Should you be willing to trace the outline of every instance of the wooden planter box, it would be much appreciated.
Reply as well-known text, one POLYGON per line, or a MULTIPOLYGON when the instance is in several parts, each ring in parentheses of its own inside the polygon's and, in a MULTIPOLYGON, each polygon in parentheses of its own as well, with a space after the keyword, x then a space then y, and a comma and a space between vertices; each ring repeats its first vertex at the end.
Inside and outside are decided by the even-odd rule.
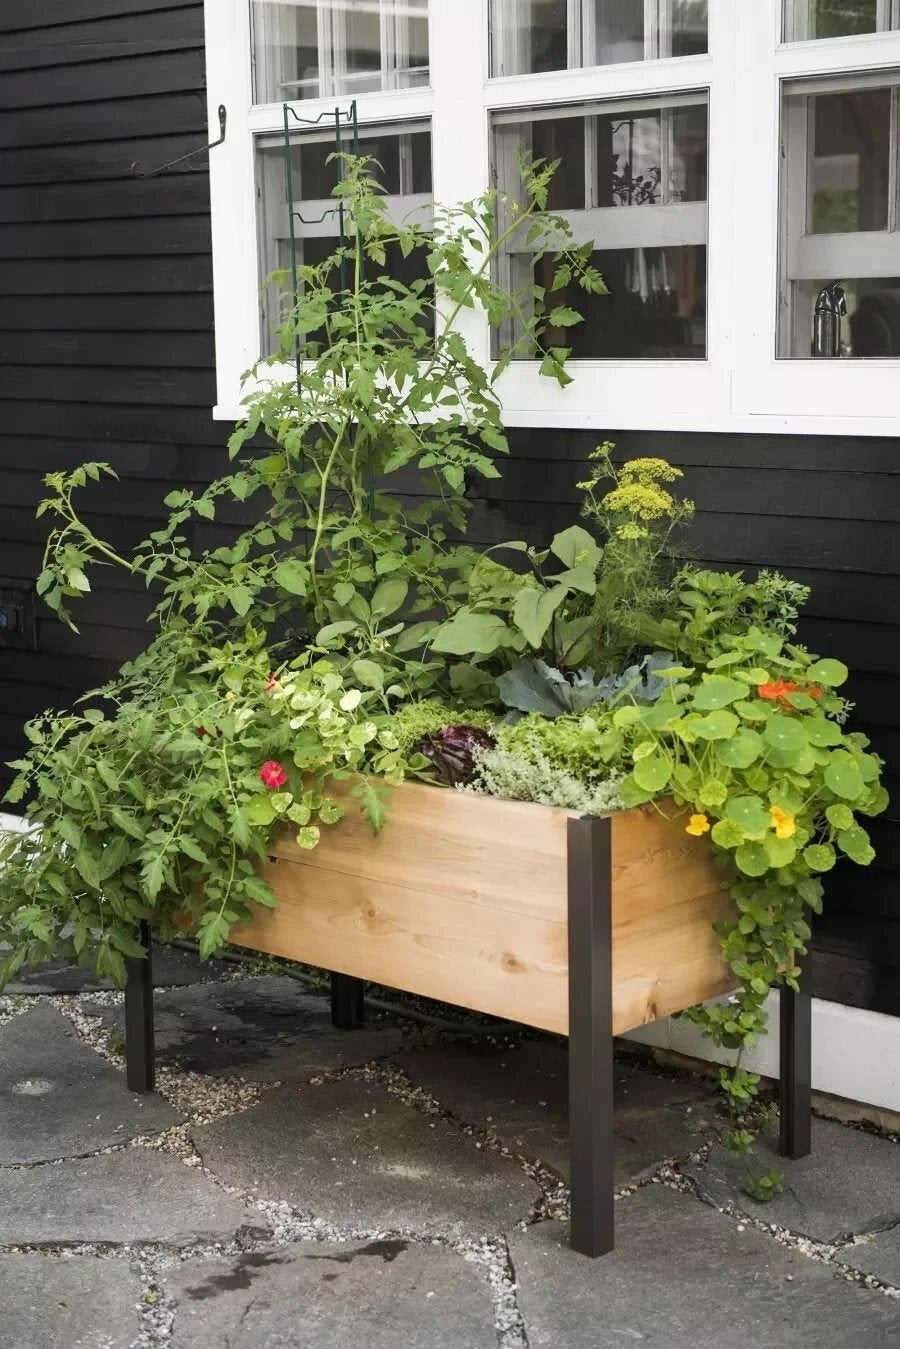
MULTIPOLYGON (((588 1255, 602 1254, 613 1246, 612 1039, 617 1034, 727 992, 734 981, 722 964, 712 924, 730 909, 706 839, 690 837, 684 830, 686 816, 670 803, 591 818, 554 808, 506 801, 407 783, 393 793, 387 827, 376 839, 353 801, 340 825, 324 830, 318 848, 302 851, 288 834, 276 845, 264 870, 280 902, 275 910, 260 909, 252 924, 232 934, 237 945, 333 970, 333 1008, 336 1025, 358 1025, 362 1015, 362 981, 367 980, 569 1036, 572 1245, 588 1255)), ((808 998, 783 997, 783 1090, 793 1123, 782 1141, 792 1156, 809 1151, 802 1131, 808 1116, 808 998)), ((131 1089, 152 1089, 152 1014, 149 962, 131 962, 127 1043, 131 1089)))

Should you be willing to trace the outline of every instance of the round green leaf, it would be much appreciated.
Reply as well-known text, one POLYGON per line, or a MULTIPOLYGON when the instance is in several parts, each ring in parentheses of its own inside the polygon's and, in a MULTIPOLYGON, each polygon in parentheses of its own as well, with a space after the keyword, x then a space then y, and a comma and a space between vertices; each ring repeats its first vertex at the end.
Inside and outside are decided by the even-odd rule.
POLYGON ((624 808, 629 809, 646 803, 653 799, 653 792, 642 788, 632 775, 624 779, 619 790, 620 797, 624 808))
POLYGON ((836 861, 835 849, 829 844, 815 844, 805 847, 803 857, 812 870, 818 872, 824 872, 833 868, 836 861))
POLYGON ((743 699, 733 704, 733 709, 742 719, 753 722, 765 722, 768 718, 769 713, 767 707, 760 703, 756 703, 743 699))
POLYGON ((690 730, 699 738, 711 741, 726 740, 733 736, 737 730, 739 725, 738 718, 731 712, 723 709, 719 709, 711 712, 690 725, 690 730))
POLYGON ((702 711, 710 711, 723 708, 746 696, 746 685, 728 676, 715 675, 705 677, 702 684, 695 690, 692 702, 693 707, 702 711))
POLYGON ((809 667, 806 673, 808 679, 814 683, 824 684, 831 687, 837 687, 845 683, 849 676, 849 669, 842 661, 826 658, 816 662, 809 667))
POLYGON ((861 865, 867 865, 875 859, 875 852, 871 845, 868 834, 860 827, 856 826, 845 830, 838 834, 837 841, 839 848, 852 860, 861 865))
POLYGON ((743 873, 750 876, 760 876, 766 873, 772 867, 766 851, 762 844, 757 842, 749 842, 738 848, 735 857, 736 864, 743 873))
POLYGON ((746 795, 732 798, 726 805, 724 815, 729 819, 733 820, 747 835, 764 834, 771 828, 771 813, 760 797, 746 795))
POLYGON ((734 735, 716 746, 716 757, 724 766, 740 769, 748 768, 760 756, 765 745, 759 733, 749 728, 743 728, 734 735))
POLYGON ((808 740, 814 747, 827 747, 840 744, 843 739, 843 732, 840 726, 824 717, 819 716, 805 720, 804 724, 808 740))
POLYGON ((633 771, 633 777, 638 786, 648 792, 658 792, 668 784, 671 770, 669 761, 661 755, 655 754, 639 760, 635 765, 633 771))
POLYGON ((797 851, 796 843, 793 838, 780 839, 773 833, 768 833, 763 844, 771 866, 776 869, 789 865, 794 859, 797 851))
POLYGON ((839 830, 850 830, 855 824, 855 818, 851 809, 845 805, 838 802, 827 807, 826 812, 826 818, 833 828, 839 830))
POLYGON ((300 829, 297 835, 297 843, 301 848, 309 850, 316 847, 320 838, 320 831, 318 827, 310 825, 300 829))
POLYGON ((702 784, 697 795, 698 802, 707 807, 714 807, 722 804, 727 800, 728 790, 724 783, 715 779, 709 779, 702 784))
POLYGON ((719 821, 713 826, 710 837, 714 843, 721 847, 731 849, 738 847, 744 842, 744 832, 735 821, 726 818, 719 821))
POLYGON ((835 751, 824 773, 825 785, 837 795, 848 800, 855 800, 863 793, 865 784, 858 764, 852 754, 846 751, 835 751))
POLYGON ((800 753, 809 743, 802 724, 799 719, 776 714, 770 717, 762 733, 765 743, 770 747, 786 755, 800 753))

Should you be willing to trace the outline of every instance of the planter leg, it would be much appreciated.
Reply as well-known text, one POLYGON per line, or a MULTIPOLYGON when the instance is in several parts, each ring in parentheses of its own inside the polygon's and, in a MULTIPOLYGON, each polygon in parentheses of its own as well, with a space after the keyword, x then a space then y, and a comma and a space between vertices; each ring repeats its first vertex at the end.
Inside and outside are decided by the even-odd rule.
POLYGON ((800 993, 783 985, 780 991, 780 1155, 796 1160, 809 1155, 811 1151, 811 1007, 809 960, 808 955, 799 983, 800 993))
POLYGON ((151 1093, 155 1085, 155 1055, 151 935, 148 922, 141 922, 140 939, 147 952, 145 959, 126 958, 127 979, 125 991, 125 1042, 127 1087, 130 1092, 151 1093))
POLYGON ((331 999, 332 1021, 334 1026, 341 1029, 353 1029, 362 1027, 364 1023, 364 980, 332 971, 331 976, 331 999))
POLYGON ((570 1189, 570 1244, 575 1251, 593 1258, 604 1254, 614 1247, 612 961, 611 825, 609 819, 582 817, 568 822, 569 1069, 570 1189))

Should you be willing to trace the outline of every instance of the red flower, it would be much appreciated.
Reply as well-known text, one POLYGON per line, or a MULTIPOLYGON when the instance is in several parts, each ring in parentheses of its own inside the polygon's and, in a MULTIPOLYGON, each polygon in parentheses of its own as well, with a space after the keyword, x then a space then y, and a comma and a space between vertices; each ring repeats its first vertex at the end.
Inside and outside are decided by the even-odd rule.
POLYGON ((264 694, 270 694, 279 687, 279 682, 276 678, 275 674, 273 672, 269 674, 268 680, 263 689, 264 694))
POLYGON ((278 761, 266 761, 259 770, 259 777, 268 789, 277 790, 284 786, 288 782, 287 774, 283 766, 278 761))
POLYGON ((209 731, 204 726, 200 726, 196 728, 196 733, 198 737, 204 737, 209 735, 209 731))

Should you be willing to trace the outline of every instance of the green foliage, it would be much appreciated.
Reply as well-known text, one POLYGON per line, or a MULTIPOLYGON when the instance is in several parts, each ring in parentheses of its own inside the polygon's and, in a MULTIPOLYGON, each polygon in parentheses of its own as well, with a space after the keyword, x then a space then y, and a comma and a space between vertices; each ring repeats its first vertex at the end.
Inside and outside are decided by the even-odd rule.
POLYGON ((573 810, 586 815, 602 815, 622 808, 619 790, 622 774, 611 771, 593 781, 561 768, 544 753, 537 737, 515 749, 499 747, 482 751, 477 755, 477 773, 468 790, 504 799, 531 802, 573 810))
POLYGON ((390 723, 402 754, 407 755, 415 744, 425 736, 442 728, 463 721, 467 724, 488 731, 493 729, 495 719, 491 714, 482 710, 457 708, 433 698, 417 702, 405 704, 396 709, 390 723))

